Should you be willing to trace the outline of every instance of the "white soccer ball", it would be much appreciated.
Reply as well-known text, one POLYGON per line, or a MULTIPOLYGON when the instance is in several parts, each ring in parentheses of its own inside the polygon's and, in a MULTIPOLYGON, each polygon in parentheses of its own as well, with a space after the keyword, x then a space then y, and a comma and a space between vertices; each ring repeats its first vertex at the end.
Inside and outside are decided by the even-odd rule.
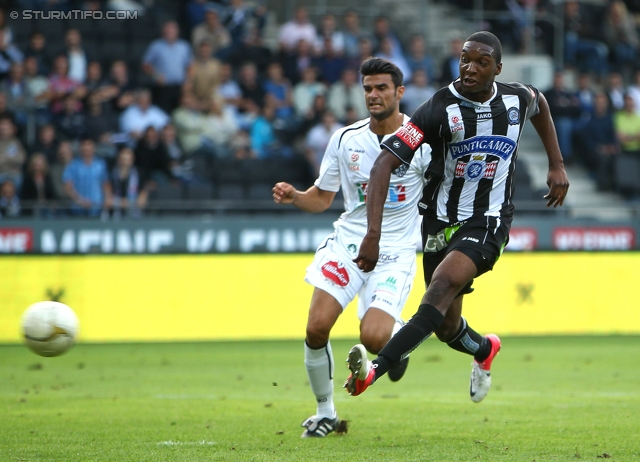
POLYGON ((30 305, 23 314, 21 325, 25 342, 32 351, 41 356, 50 357, 62 354, 72 347, 79 331, 79 321, 77 316, 71 308, 63 303, 51 301, 42 301, 30 305))

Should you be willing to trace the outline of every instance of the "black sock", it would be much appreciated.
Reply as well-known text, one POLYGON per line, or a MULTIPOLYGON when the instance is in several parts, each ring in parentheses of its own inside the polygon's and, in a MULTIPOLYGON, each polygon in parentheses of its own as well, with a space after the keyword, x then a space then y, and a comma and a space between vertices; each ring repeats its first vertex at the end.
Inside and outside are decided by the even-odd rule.
POLYGON ((372 361, 374 363, 376 379, 382 376, 392 367, 399 362, 421 344, 425 340, 442 324, 444 317, 435 307, 429 304, 422 304, 416 313, 390 340, 383 348, 376 359, 372 361))
POLYGON ((486 338, 470 328, 465 319, 466 318, 461 318, 461 324, 459 330, 451 341, 447 342, 447 345, 453 349, 473 356, 478 362, 482 362, 490 353, 491 349, 491 345, 486 338))

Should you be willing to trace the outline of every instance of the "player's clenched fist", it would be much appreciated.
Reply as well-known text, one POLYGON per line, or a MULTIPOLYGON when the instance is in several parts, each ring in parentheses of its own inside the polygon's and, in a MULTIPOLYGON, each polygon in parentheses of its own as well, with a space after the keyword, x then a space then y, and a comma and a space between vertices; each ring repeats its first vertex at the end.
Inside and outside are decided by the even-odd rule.
POLYGON ((274 202, 281 204, 289 204, 293 202, 298 193, 298 191, 291 185, 285 182, 278 182, 272 189, 274 202))

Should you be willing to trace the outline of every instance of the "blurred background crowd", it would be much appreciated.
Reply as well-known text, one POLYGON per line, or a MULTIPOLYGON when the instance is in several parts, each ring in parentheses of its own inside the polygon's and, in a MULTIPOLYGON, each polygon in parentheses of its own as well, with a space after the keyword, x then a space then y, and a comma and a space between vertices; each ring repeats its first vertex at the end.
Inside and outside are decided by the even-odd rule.
MULTIPOLYGON (((330 136, 338 128, 367 117, 358 70, 365 57, 378 56, 393 60, 404 73, 406 90, 401 109, 409 115, 439 88, 455 79, 464 34, 451 31, 445 51, 435 50, 423 34, 400 31, 383 11, 365 15, 353 8, 312 15, 302 1, 292 9, 290 16, 275 24, 267 2, 190 0, 185 2, 153 0, 0 0, 0 218, 32 216, 141 216, 153 201, 164 203, 219 200, 247 201, 268 199, 274 181, 288 181, 303 189, 312 184, 330 136), (117 11, 120 19, 101 20, 78 16, 77 10, 98 12, 117 11), (26 20, 24 14, 28 11, 40 12, 26 20)), ((525 54, 535 51, 552 55, 561 41, 563 56, 550 88, 541 88, 549 101, 566 164, 585 167, 600 191, 612 191, 632 200, 638 193, 640 174, 640 1, 564 1, 562 37, 546 15, 547 1, 485 1, 485 9, 499 13, 481 23, 501 38, 506 53, 525 54)), ((473 2, 455 2, 461 13, 473 2)))

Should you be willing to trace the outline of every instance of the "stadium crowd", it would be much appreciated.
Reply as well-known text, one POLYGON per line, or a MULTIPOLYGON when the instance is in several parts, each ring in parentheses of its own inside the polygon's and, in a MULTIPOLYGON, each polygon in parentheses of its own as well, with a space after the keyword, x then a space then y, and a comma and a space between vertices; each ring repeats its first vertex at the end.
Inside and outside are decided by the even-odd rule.
MULTIPOLYGON (((264 5, 237 0, 169 2, 158 0, 17 0, 0 4, 0 217, 32 215, 71 216, 140 215, 152 199, 258 199, 279 179, 304 188, 312 183, 327 143, 335 129, 368 116, 363 99, 358 70, 363 58, 374 55, 392 60, 404 72, 406 91, 401 109, 410 114, 438 88, 457 77, 457 65, 463 35, 451 35, 450 54, 437 61, 423 35, 402 36, 393 30, 389 17, 376 15, 369 28, 355 9, 325 14, 312 23, 306 6, 298 6, 293 16, 278 26, 277 46, 266 46, 265 34, 268 12, 264 5), (75 18, 51 19, 50 11, 136 11, 137 19, 105 20, 75 18), (35 19, 9 18, 9 12, 35 9, 44 13, 35 19)), ((640 82, 637 2, 565 2, 565 68, 557 70, 552 89, 542 89, 549 101, 566 162, 584 164, 602 190, 614 190, 630 196, 636 194, 640 165, 640 82), (617 176, 632 169, 639 166, 631 188, 617 176), (577 82, 565 83, 566 75, 577 75, 577 82)), ((486 26, 502 38, 505 49, 523 53, 522 18, 524 1, 486 2, 490 7, 510 13, 506 21, 489 21, 486 26)), ((538 1, 535 25, 541 48, 550 53, 544 13, 550 2, 538 1)))

